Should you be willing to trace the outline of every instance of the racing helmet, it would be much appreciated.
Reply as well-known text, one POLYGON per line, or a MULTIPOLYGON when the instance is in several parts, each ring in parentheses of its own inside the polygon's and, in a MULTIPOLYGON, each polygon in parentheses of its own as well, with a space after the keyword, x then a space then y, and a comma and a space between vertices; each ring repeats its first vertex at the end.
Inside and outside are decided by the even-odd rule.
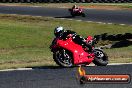
POLYGON ((77 5, 73 5, 73 8, 77 8, 77 5))
POLYGON ((74 8, 78 7, 76 6, 78 5, 74 5, 74 8))
POLYGON ((57 37, 61 35, 62 32, 63 34, 64 30, 62 26, 58 26, 60 27, 56 27, 54 30, 54 35, 57 37))

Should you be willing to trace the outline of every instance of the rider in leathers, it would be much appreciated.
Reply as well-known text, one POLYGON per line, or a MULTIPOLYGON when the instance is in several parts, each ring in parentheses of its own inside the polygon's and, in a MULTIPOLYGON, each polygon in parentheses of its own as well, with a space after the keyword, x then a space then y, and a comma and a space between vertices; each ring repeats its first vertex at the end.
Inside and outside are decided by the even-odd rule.
POLYGON ((81 8, 77 7, 77 5, 74 5, 72 8, 73 11, 77 11, 81 8))
POLYGON ((92 50, 92 46, 88 44, 87 44, 85 39, 79 35, 77 35, 77 33, 73 31, 69 30, 64 30, 63 27, 59 26, 60 27, 56 27, 54 31, 55 36, 59 38, 64 40, 70 36, 71 36, 74 42, 82 46, 87 48, 88 52, 91 52, 92 50))

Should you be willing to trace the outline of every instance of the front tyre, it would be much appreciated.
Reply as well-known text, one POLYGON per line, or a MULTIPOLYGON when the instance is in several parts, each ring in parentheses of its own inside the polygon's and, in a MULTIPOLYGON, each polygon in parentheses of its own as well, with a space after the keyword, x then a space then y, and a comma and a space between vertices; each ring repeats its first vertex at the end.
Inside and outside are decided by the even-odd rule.
POLYGON ((58 51, 54 52, 53 57, 54 61, 60 66, 63 67, 72 67, 73 65, 72 60, 72 56, 70 52, 64 49, 59 49, 61 50, 56 50, 58 51))
POLYGON ((105 53, 100 49, 94 49, 95 59, 93 61, 94 64, 98 66, 106 66, 108 63, 108 57, 106 53, 105 53))

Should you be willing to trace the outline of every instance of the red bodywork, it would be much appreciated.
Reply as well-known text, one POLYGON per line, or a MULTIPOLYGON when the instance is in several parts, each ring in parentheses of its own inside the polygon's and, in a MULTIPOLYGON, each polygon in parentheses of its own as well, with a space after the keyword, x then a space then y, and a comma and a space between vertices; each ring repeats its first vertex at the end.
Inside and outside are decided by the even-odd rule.
POLYGON ((81 8, 77 8, 79 9, 69 9, 70 13, 76 16, 78 16, 82 15, 83 11, 83 9, 81 8))
MULTIPOLYGON (((73 64, 77 65, 82 64, 87 64, 87 65, 91 63, 94 59, 94 53, 90 53, 86 52, 82 46, 77 44, 73 42, 72 38, 69 38, 65 40, 55 39, 56 43, 57 44, 52 45, 52 49, 54 49, 54 50, 60 47, 67 50, 71 52, 73 56, 73 64)), ((90 36, 87 37, 88 40, 87 41, 91 40, 93 38, 90 36)))
POLYGON ((76 9, 71 10, 76 13, 82 13, 84 11, 80 8, 76 9))

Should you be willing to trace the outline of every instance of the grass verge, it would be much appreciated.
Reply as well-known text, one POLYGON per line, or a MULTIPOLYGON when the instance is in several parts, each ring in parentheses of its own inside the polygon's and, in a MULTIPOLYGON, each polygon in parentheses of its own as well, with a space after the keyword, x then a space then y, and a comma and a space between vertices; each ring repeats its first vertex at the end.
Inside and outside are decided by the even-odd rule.
POLYGON ((113 10, 117 10, 126 9, 124 10, 128 9, 126 10, 132 10, 132 3, 0 3, 0 5, 8 5, 13 6, 11 5, 20 6, 39 6, 53 8, 70 8, 75 4, 81 7, 86 8, 102 9, 113 10))
MULTIPOLYGON (((54 28, 59 25, 63 26, 67 29, 71 29, 75 31, 79 34, 85 37, 88 35, 96 35, 105 33, 112 34, 126 33, 131 32, 132 34, 132 26, 128 26, 128 25, 121 26, 117 24, 110 24, 112 25, 94 23, 82 22, 66 20, 63 20, 45 17, 24 16, 17 15, 0 15, 0 62, 0 69, 13 68, 24 67, 43 66, 52 66, 56 65, 52 58, 52 54, 49 49, 49 46, 54 36, 53 33, 54 28)), ((107 49, 105 50, 108 55, 110 59, 110 62, 120 63, 121 62, 125 62, 127 63, 132 62, 132 46, 128 46, 128 47, 117 48, 113 49, 107 49)))

